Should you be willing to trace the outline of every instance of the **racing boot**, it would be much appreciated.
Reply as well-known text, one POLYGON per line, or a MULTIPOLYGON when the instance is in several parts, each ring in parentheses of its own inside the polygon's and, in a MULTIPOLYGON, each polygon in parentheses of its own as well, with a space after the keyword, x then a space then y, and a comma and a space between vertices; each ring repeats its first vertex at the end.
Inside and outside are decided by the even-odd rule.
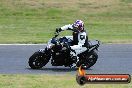
POLYGON ((76 64, 74 62, 71 66, 70 64, 70 68, 75 68, 76 66, 76 64))
POLYGON ((72 58, 73 64, 69 67, 74 68, 75 68, 77 63, 78 63, 79 59, 78 58, 80 57, 76 56, 72 56, 72 58))
POLYGON ((69 67, 74 68, 75 68, 78 61, 79 61, 78 57, 79 58, 76 54, 75 50, 71 49, 71 53, 70 51, 72 62, 74 63, 69 67))

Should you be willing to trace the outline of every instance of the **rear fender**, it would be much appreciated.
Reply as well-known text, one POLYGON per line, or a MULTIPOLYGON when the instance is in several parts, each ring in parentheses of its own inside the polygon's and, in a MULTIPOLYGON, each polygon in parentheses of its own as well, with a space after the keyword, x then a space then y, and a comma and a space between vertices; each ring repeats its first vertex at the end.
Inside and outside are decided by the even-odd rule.
POLYGON ((91 52, 95 50, 95 48, 98 52, 98 47, 100 46, 100 42, 97 40, 95 40, 94 43, 90 42, 91 43, 90 46, 92 47, 89 48, 89 52, 91 52))

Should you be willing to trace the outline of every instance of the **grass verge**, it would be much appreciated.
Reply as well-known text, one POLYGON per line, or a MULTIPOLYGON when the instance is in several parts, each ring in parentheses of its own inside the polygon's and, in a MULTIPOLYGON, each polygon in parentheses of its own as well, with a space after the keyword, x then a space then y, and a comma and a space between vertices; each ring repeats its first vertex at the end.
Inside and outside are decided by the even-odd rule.
POLYGON ((36 75, 30 74, 31 75, 25 74, 16 74, 10 75, 0 74, 0 88, 130 88, 132 87, 132 83, 126 84, 86 84, 83 86, 78 85, 76 82, 75 75, 65 74, 67 75, 56 75, 40 74, 41 75, 37 74, 36 75))
MULTIPOLYGON (((97 39, 105 43, 132 43, 132 4, 131 0, 80 0, 56 0, 6 0, 1 0, 0 3, 0 43, 45 43, 52 37, 55 30, 55 28, 60 27, 66 24, 72 24, 76 19, 80 19, 84 21, 85 22, 85 26, 88 33, 90 39, 97 39)), ((71 33, 66 31, 61 34, 63 35, 71 35, 71 33)))

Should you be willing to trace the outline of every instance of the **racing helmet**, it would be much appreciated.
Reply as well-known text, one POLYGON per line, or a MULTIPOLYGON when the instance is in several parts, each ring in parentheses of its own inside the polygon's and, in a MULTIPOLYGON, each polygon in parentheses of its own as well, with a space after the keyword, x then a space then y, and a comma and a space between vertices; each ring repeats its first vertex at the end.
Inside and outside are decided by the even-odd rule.
POLYGON ((84 22, 81 20, 76 20, 73 25, 73 29, 74 28, 81 32, 84 30, 84 22))

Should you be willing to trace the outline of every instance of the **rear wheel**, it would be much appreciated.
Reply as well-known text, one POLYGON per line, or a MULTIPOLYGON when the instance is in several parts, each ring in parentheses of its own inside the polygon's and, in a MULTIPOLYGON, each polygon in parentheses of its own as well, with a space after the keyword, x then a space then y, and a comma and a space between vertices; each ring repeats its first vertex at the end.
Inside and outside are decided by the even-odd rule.
POLYGON ((98 58, 97 52, 93 51, 94 52, 91 52, 90 56, 88 55, 86 56, 86 60, 85 61, 82 65, 83 68, 86 69, 87 69, 93 66, 96 62, 98 58))
POLYGON ((33 69, 39 69, 46 65, 49 61, 50 57, 49 59, 45 54, 46 53, 36 52, 29 58, 29 62, 28 62, 30 67, 33 69))

